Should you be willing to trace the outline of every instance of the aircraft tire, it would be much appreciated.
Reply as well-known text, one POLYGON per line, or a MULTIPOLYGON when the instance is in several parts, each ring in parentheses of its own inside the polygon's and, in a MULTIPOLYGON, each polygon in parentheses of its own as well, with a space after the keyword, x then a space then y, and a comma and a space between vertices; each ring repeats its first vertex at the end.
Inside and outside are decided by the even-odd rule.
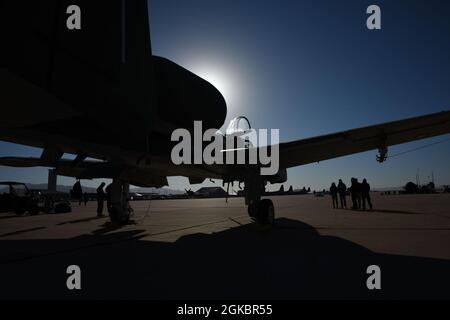
POLYGON ((40 211, 38 206, 32 206, 29 210, 30 215, 35 215, 39 214, 39 210, 40 211))
POLYGON ((274 224, 275 216, 275 211, 274 206, 272 200, 268 199, 264 199, 260 201, 259 201, 257 205, 256 220, 256 222, 262 225, 272 225, 274 224))
POLYGON ((247 210, 248 208, 248 215, 252 218, 256 218, 257 208, 257 204, 253 203, 251 204, 249 204, 247 210))
POLYGON ((130 219, 130 210, 127 210, 122 207, 117 205, 113 205, 109 210, 109 214, 111 222, 114 222, 119 224, 124 225, 128 223, 130 219))

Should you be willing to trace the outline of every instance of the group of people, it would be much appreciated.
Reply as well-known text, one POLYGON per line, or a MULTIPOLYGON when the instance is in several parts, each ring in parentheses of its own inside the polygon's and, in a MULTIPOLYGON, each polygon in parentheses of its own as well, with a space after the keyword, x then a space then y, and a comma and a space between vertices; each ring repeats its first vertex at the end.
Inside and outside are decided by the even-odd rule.
POLYGON ((338 195, 340 202, 340 208, 347 208, 346 196, 348 191, 350 192, 352 203, 352 209, 355 210, 360 210, 358 209, 366 210, 366 203, 367 201, 368 208, 372 211, 372 204, 370 194, 370 186, 366 179, 363 179, 362 183, 358 182, 358 178, 351 178, 351 185, 348 189, 344 182, 340 178, 337 186, 335 182, 333 182, 330 188, 330 193, 332 197, 333 208, 339 208, 338 199, 338 195))
MULTIPOLYGON (((100 217, 104 216, 103 212, 104 210, 104 205, 105 199, 107 204, 107 212, 111 215, 118 220, 126 218, 127 220, 128 214, 123 214, 124 210, 126 213, 132 210, 129 205, 128 200, 128 189, 124 189, 124 184, 117 180, 116 180, 107 186, 103 181, 99 186, 96 191, 97 195, 97 216, 100 217)), ((84 199, 85 205, 88 200, 87 192, 83 194, 81 185, 80 180, 77 180, 72 189, 71 193, 73 198, 79 201, 80 206, 84 199)))

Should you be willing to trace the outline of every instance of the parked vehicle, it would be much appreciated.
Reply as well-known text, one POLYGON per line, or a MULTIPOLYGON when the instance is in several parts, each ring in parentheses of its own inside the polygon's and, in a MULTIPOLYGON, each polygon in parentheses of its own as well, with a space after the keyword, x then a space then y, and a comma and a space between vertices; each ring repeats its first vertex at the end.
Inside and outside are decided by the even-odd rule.
POLYGON ((29 212, 30 214, 35 215, 39 213, 38 198, 34 193, 29 190, 25 184, 17 182, 5 181, 7 182, 0 182, 0 212, 13 212, 19 215, 29 212))

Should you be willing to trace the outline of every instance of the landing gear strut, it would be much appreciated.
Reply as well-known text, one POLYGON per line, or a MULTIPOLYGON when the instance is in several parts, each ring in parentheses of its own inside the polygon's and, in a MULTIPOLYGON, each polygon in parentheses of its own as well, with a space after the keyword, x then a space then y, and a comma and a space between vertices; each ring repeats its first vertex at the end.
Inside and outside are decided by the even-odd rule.
POLYGON ((265 225, 273 225, 275 218, 275 212, 273 202, 269 199, 261 199, 262 194, 265 188, 265 182, 259 175, 249 177, 245 182, 244 195, 245 193, 245 202, 248 207, 248 212, 249 216, 255 220, 258 224, 265 225))
POLYGON ((273 225, 275 218, 275 213, 274 206, 272 200, 268 199, 262 199, 248 206, 248 211, 250 216, 255 219, 258 224, 265 225, 273 225))
POLYGON ((129 221, 133 213, 133 209, 131 207, 129 203, 129 183, 115 179, 114 179, 112 185, 108 186, 107 191, 109 194, 108 210, 111 221, 116 223, 123 224, 127 224, 129 221))

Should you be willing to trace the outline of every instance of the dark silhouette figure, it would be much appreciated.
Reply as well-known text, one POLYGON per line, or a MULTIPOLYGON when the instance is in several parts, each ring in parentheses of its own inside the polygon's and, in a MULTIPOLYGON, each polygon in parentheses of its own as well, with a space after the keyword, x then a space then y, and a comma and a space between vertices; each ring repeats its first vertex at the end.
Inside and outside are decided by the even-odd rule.
POLYGON ((106 194, 105 197, 106 195, 107 209, 108 213, 112 212, 111 211, 111 191, 112 183, 110 183, 107 187, 106 185, 105 192, 106 190, 106 194))
POLYGON ((347 208, 346 199, 346 195, 347 187, 340 178, 337 186, 340 200, 340 204, 341 208, 347 208))
POLYGON ((357 188, 357 197, 358 209, 361 209, 362 207, 362 195, 361 191, 362 189, 361 184, 356 178, 357 188))
POLYGON ((105 197, 105 193, 103 189, 103 188, 105 185, 105 183, 103 181, 100 186, 97 189, 97 201, 98 205, 97 210, 97 216, 99 217, 103 216, 103 210, 105 197))
POLYGON ((330 188, 330 192, 332 197, 333 207, 334 208, 338 208, 338 200, 337 195, 338 193, 338 189, 335 183, 333 182, 330 188))
POLYGON ((89 199, 88 195, 85 191, 83 195, 84 206, 85 205, 86 206, 89 199))
POLYGON ((82 189, 81 185, 80 180, 77 180, 73 186, 73 197, 77 200, 78 200, 80 206, 81 206, 83 195, 82 189))
POLYGON ((366 179, 363 179, 363 181, 361 184, 361 188, 362 204, 363 210, 366 210, 366 200, 368 204, 371 211, 372 209, 372 204, 370 196, 370 185, 368 184, 366 179))
POLYGON ((44 211, 45 213, 49 213, 53 211, 55 206, 55 202, 52 196, 45 196, 44 199, 44 211))
POLYGON ((360 208, 361 204, 361 185, 356 178, 352 178, 351 181, 351 185, 350 190, 352 201, 352 208, 353 210, 357 210, 360 208))

